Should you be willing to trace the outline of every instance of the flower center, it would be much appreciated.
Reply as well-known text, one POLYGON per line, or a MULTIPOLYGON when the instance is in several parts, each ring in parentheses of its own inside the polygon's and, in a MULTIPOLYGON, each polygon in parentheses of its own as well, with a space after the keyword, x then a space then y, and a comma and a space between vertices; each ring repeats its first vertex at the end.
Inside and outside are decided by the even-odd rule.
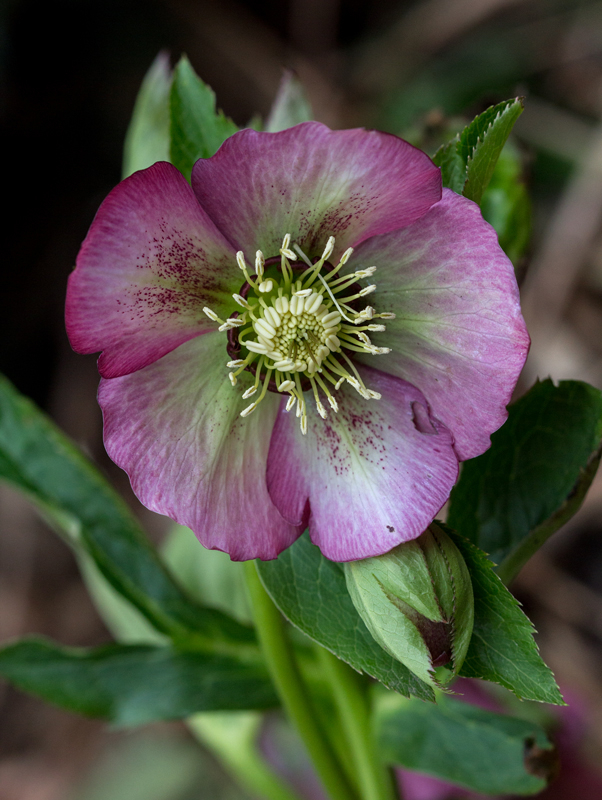
POLYGON ((376 266, 343 275, 339 274, 354 250, 349 248, 334 267, 327 261, 334 250, 334 237, 329 238, 321 258, 312 263, 296 244, 291 251, 291 236, 286 234, 278 257, 266 261, 261 251, 257 251, 254 276, 250 274, 242 251, 237 252, 237 262, 246 280, 240 292, 232 297, 243 310, 223 321, 209 308, 203 309, 207 316, 220 324, 219 331, 228 331, 229 343, 228 352, 235 357, 227 365, 232 386, 236 385, 238 375, 245 370, 253 371, 256 381, 242 395, 246 399, 260 392, 259 396, 240 413, 244 418, 253 412, 269 390, 290 394, 286 408, 290 411, 296 404, 302 432, 307 432, 307 406, 305 394, 311 391, 319 414, 326 419, 324 398, 335 413, 339 406, 333 394, 346 381, 366 399, 379 399, 380 394, 366 387, 347 351, 377 355, 390 352, 389 348, 376 347, 370 342, 368 331, 385 331, 385 325, 372 323, 373 318, 393 319, 395 315, 388 312, 377 314, 371 306, 356 310, 363 298, 376 290, 374 283, 362 288, 357 282, 374 274, 376 266))

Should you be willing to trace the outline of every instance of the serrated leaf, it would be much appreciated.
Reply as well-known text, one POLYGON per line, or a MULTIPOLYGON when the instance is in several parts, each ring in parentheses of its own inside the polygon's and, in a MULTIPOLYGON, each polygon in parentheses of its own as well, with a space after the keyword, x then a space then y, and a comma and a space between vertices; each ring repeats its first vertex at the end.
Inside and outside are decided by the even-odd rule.
POLYGON ((505 582, 509 581, 533 552, 578 510, 597 469, 602 448, 602 393, 584 382, 563 380, 557 387, 548 379, 534 385, 528 393, 509 408, 509 417, 504 426, 492 435, 492 447, 482 455, 464 464, 460 480, 452 493, 448 524, 490 554, 505 582))
POLYGON ((216 110, 216 101, 214 92, 196 74, 187 58, 183 55, 175 69, 170 98, 170 128, 171 140, 170 153, 171 161, 189 181, 194 163, 200 158, 209 158, 217 151, 223 142, 239 129, 234 122, 224 115, 221 110, 216 110))
POLYGON ((491 107, 477 117, 448 143, 440 148, 433 157, 434 163, 442 169, 442 185, 480 204, 482 196, 490 181, 503 147, 515 123, 523 109, 523 98, 515 98, 491 107))
POLYGON ((463 192, 464 196, 480 204, 483 193, 487 187, 502 149, 516 121, 524 109, 523 98, 517 98, 499 104, 488 109, 474 120, 460 135, 458 152, 466 164, 466 182, 463 192))
POLYGON ((466 164, 460 156, 457 149, 460 136, 456 136, 449 142, 439 148, 433 157, 434 163, 441 168, 441 172, 442 184, 444 188, 448 188, 461 195, 462 193, 466 179, 466 164))
POLYGON ((156 58, 146 74, 138 94, 124 144, 122 178, 126 178, 134 172, 148 167, 158 161, 168 161, 170 145, 170 125, 169 98, 172 80, 172 73, 167 52, 161 52, 156 58))
POLYGON ((406 696, 412 694, 431 701, 434 697, 432 689, 386 652, 375 642, 355 608, 347 590, 344 572, 341 566, 324 558, 317 547, 312 545, 307 532, 275 560, 257 563, 259 574, 266 589, 282 613, 305 634, 359 671, 375 677, 386 686, 406 696))
POLYGON ((94 467, 49 418, 24 397, 4 378, 0 376, 0 477, 28 496, 43 514, 76 550, 83 548, 109 583, 135 606, 157 630, 176 638, 194 635, 199 643, 211 648, 255 646, 254 632, 221 612, 201 606, 188 596, 164 565, 124 502, 94 467))
POLYGON ((546 782, 541 778, 529 773, 526 767, 529 750, 535 746, 546 752, 550 761, 554 762, 554 750, 544 731, 534 723, 488 711, 449 697, 441 696, 436 704, 426 704, 414 699, 388 698, 377 711, 375 719, 375 732, 382 759, 392 764, 431 775, 479 793, 498 795, 533 794, 545 788, 546 782))
POLYGON ((267 672, 259 660, 255 663, 189 650, 141 645, 110 645, 89 649, 62 647, 46 639, 32 638, 19 641, 0 650, 0 674, 19 688, 75 713, 108 720, 119 726, 132 726, 159 720, 182 719, 201 711, 261 709, 277 706, 278 701, 267 672))
POLYGON ((467 654, 460 672, 462 676, 487 680, 504 686, 520 698, 562 705, 563 701, 551 671, 542 660, 533 637, 534 631, 533 625, 521 609, 518 602, 507 589, 493 570, 493 564, 481 550, 462 536, 444 526, 463 556, 472 580, 474 599, 474 621, 473 632, 467 654))
POLYGON ((312 120, 313 114, 311 106, 307 98, 302 84, 293 72, 286 71, 282 79, 275 99, 266 122, 265 130, 269 132, 277 132, 291 127, 300 123, 312 120))

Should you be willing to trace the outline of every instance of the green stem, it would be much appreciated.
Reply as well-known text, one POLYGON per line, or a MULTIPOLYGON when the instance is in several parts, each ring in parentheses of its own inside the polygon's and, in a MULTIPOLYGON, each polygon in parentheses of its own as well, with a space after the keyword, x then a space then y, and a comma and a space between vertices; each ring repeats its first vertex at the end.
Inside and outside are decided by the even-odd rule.
POLYGON ((257 748, 256 739, 261 721, 260 715, 253 712, 216 712, 204 714, 198 714, 188 719, 187 723, 194 736, 216 755, 243 788, 267 800, 300 800, 299 796, 274 773, 257 748), (225 725, 219 724, 222 720, 228 721, 225 725))
POLYGON ((286 638, 283 619, 262 585, 254 562, 245 562, 245 571, 257 632, 267 666, 285 710, 296 727, 307 749, 317 771, 327 791, 333 800, 357 800, 344 775, 327 740, 313 715, 311 701, 301 676, 289 642, 286 638))
POLYGON ((329 681, 333 697, 339 713, 352 759, 357 771, 357 776, 363 800, 396 800, 397 796, 390 771, 378 758, 371 728, 369 708, 365 695, 360 686, 357 675, 349 666, 322 647, 317 647, 325 674, 329 681))

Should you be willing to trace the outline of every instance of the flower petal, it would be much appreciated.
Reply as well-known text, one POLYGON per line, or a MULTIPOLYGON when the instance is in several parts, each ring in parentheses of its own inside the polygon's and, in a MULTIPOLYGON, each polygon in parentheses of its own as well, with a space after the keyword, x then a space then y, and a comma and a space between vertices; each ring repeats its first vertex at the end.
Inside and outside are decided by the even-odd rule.
POLYGON ((134 491, 144 505, 191 528, 205 547, 227 551, 233 560, 272 559, 297 538, 301 531, 284 520, 271 501, 266 486, 266 465, 271 432, 281 399, 270 393, 252 415, 244 419, 238 415, 248 402, 241 399, 241 393, 229 384, 224 364, 227 359, 223 334, 214 333, 195 338, 146 368, 130 375, 100 382, 99 402, 103 411, 105 445, 110 458, 128 473, 134 491))
POLYGON ((268 257, 278 255, 284 235, 290 233, 293 240, 310 256, 320 255, 330 234, 336 237, 335 257, 368 237, 407 225, 420 217, 441 195, 440 171, 424 153, 393 135, 361 129, 332 131, 322 124, 309 121, 275 134, 244 129, 230 137, 212 158, 197 161, 193 169, 192 184, 199 201, 220 229, 225 232, 236 247, 244 250, 250 261, 258 248, 268 257))
POLYGON ((327 558, 337 561, 348 561, 382 554, 400 543, 417 537, 424 531, 446 500, 457 477, 458 465, 450 432, 430 414, 423 394, 406 382, 381 372, 364 367, 361 372, 367 386, 383 394, 381 399, 366 401, 350 388, 342 388, 338 414, 333 414, 325 421, 311 413, 307 436, 302 435, 295 415, 280 411, 273 433, 268 460, 268 485, 270 496, 283 515, 294 524, 309 522, 310 537, 327 558))
MULTIPOLYGON (((357 250, 349 264, 350 268, 376 264, 378 268, 376 279, 378 290, 374 296, 378 311, 394 311, 396 319, 387 323, 387 332, 374 335, 374 344, 390 347, 392 352, 377 362, 380 368, 417 386, 424 394, 434 414, 453 432, 456 450, 461 461, 476 456, 490 447, 490 435, 501 426, 507 417, 506 407, 528 353, 529 337, 521 314, 518 290, 512 265, 500 247, 494 230, 482 217, 476 204, 445 189, 442 200, 411 227, 369 240, 357 250)), ((372 356, 362 357, 364 363, 374 364, 372 356)))
POLYGON ((74 350, 85 353, 103 351, 99 361, 99 370, 104 377, 111 378, 132 372, 151 363, 184 342, 216 327, 201 311, 206 304, 219 313, 228 314, 227 294, 238 290, 242 282, 232 248, 200 207, 190 187, 174 166, 161 161, 147 169, 136 173, 118 185, 103 202, 78 255, 76 268, 69 280, 66 307, 67 332, 74 350))

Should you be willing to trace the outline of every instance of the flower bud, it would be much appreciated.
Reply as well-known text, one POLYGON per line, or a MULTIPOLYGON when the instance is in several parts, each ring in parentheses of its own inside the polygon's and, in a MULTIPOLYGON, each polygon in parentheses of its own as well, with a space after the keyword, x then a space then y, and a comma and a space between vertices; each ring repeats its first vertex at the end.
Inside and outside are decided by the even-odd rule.
POLYGON ((472 584, 462 555, 440 525, 432 523, 426 531, 415 540, 401 544, 384 555, 345 563, 346 585, 356 608, 374 638, 383 648, 420 678, 432 685, 437 685, 434 669, 445 665, 456 675, 465 657, 472 633, 474 612, 472 584))

